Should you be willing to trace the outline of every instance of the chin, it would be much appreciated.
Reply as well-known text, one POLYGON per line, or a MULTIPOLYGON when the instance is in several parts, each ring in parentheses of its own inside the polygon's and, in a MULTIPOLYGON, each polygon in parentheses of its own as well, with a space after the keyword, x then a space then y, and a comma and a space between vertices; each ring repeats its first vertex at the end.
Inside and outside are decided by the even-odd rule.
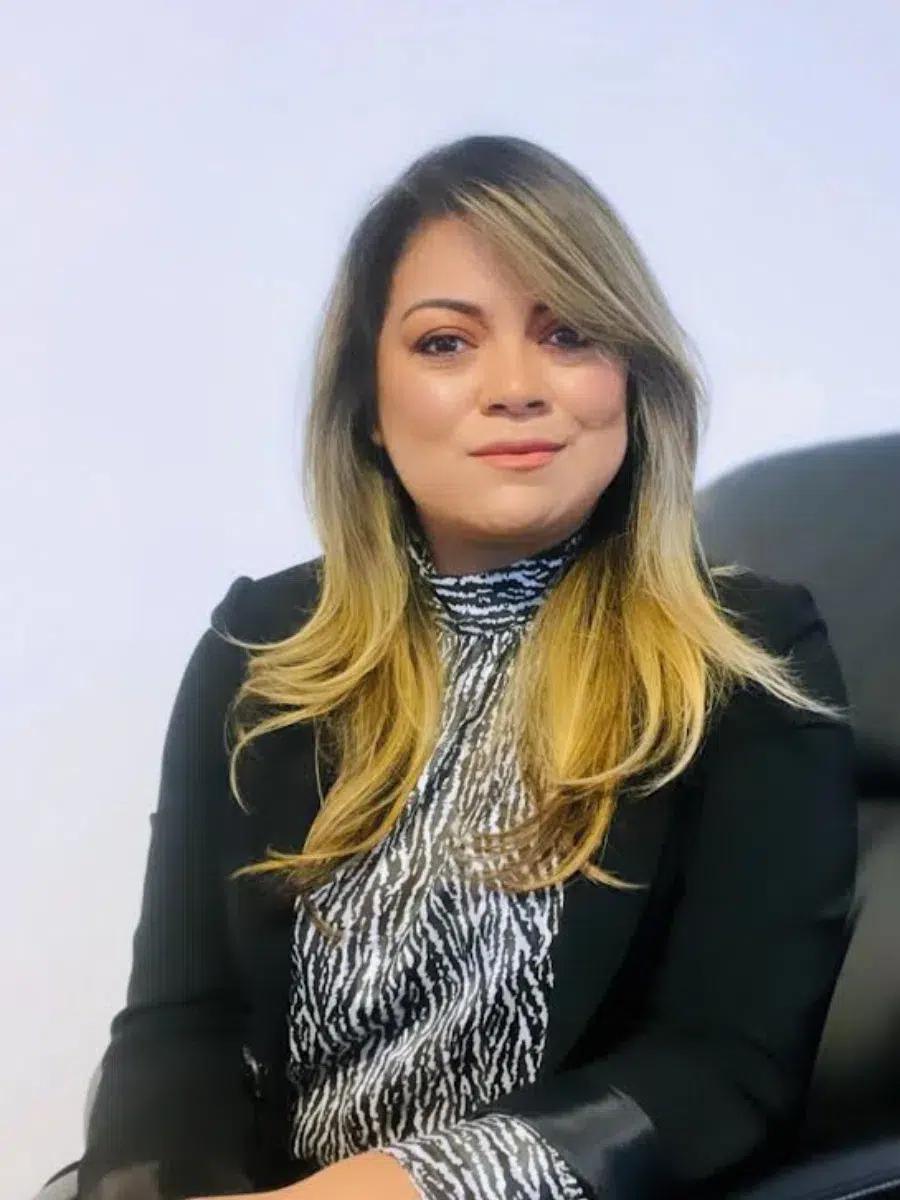
POLYGON ((489 517, 478 521, 473 521, 469 527, 473 537, 503 541, 516 541, 553 535, 555 530, 571 524, 557 514, 549 513, 524 513, 520 514, 493 514, 489 517))

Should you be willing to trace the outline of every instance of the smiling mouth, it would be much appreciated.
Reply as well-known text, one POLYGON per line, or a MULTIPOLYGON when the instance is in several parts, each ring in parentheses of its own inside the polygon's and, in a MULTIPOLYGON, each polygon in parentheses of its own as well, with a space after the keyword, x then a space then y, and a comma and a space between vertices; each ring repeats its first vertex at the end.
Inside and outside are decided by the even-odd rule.
POLYGON ((479 459, 496 468, 517 470, 521 471, 536 469, 546 465, 555 458, 563 447, 522 451, 518 452, 508 451, 489 452, 478 455, 479 459))

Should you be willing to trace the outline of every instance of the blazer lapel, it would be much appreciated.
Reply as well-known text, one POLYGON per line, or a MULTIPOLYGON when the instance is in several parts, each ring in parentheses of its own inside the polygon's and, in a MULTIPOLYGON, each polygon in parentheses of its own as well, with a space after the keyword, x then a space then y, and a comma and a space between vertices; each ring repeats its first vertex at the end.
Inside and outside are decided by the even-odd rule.
POLYGON ((554 989, 541 1074, 552 1073, 559 1067, 600 1005, 619 968, 646 907, 657 866, 670 824, 674 789, 667 787, 647 798, 623 803, 616 814, 601 865, 626 884, 639 886, 620 888, 590 881, 579 875, 567 883, 560 929, 553 947, 554 989))
MULTIPOLYGON (((242 965, 247 1002, 246 1051, 254 1065, 254 1086, 265 1124, 271 1122, 271 1135, 277 1144, 285 1143, 291 1100, 286 1064, 289 1060, 289 1010, 292 974, 292 939, 295 920, 295 898, 277 875, 238 877, 229 887, 230 928, 237 959, 242 965)), ((231 868, 263 860, 270 849, 286 853, 301 851, 319 807, 312 726, 304 722, 261 738, 257 754, 247 756, 246 783, 248 811, 238 810, 232 815, 231 868)), ((323 786, 326 791, 332 780, 323 773, 323 786)))
MULTIPOLYGON (((285 853, 297 853, 302 850, 320 805, 315 759, 315 742, 311 723, 304 722, 265 736, 248 754, 246 794, 249 806, 235 818, 238 825, 235 856, 242 860, 240 865, 264 860, 270 850, 285 853)), ((278 885, 277 878, 270 875, 256 878, 247 891, 248 901, 257 908, 259 919, 293 922, 294 900, 289 889, 278 885)), ((321 781, 324 795, 334 780, 324 767, 321 781)))

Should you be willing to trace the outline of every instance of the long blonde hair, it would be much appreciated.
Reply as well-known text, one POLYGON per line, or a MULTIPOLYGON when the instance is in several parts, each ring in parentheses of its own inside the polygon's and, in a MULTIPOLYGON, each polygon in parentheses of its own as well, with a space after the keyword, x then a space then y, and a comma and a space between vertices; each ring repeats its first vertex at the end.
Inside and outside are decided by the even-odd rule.
POLYGON ((646 796, 687 769, 700 747, 711 713, 735 686, 754 684, 789 705, 835 714, 801 690, 784 662, 743 634, 716 601, 714 582, 699 545, 693 514, 694 473, 704 389, 696 358, 633 238, 609 203, 572 167, 534 144, 510 137, 472 137, 439 148, 416 161, 369 209, 351 239, 331 294, 318 345, 305 445, 304 482, 308 506, 323 550, 316 608, 302 626, 282 641, 264 644, 233 640, 249 652, 246 674, 231 706, 231 786, 238 799, 237 759, 253 740, 300 722, 313 722, 318 758, 328 762, 334 775, 302 850, 275 851, 247 872, 283 872, 301 893, 326 880, 340 862, 372 849, 396 823, 431 753, 438 734, 443 677, 434 621, 405 543, 416 510, 370 434, 375 420, 375 348, 394 268, 411 235, 428 219, 461 215, 501 250, 556 315, 628 362, 629 448, 624 467, 592 513, 590 542, 549 594, 516 654, 506 703, 515 717, 522 776, 534 801, 532 816, 500 839, 509 852, 497 879, 511 888, 524 889, 567 879, 577 873, 614 883, 602 865, 602 849, 622 796, 646 796))

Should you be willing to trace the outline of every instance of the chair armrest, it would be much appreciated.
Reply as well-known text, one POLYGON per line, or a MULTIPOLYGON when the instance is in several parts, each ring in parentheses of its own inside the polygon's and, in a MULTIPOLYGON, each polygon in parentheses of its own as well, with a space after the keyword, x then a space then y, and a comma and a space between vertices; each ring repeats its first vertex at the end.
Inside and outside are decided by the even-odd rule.
POLYGON ((78 1164, 74 1163, 59 1172, 49 1180, 33 1200, 78 1200, 78 1164))
POLYGON ((817 1156, 805 1162, 782 1169, 749 1189, 733 1196, 731 1200, 871 1200, 886 1200, 890 1197, 900 1197, 900 1136, 885 1138, 817 1156))
MULTIPOLYGON (((48 1180, 33 1200, 78 1200, 78 1171, 79 1163, 75 1162, 60 1170, 48 1180)), ((90 1081, 84 1107, 84 1136, 87 1141, 89 1121, 102 1074, 102 1064, 95 1069, 90 1081)))

